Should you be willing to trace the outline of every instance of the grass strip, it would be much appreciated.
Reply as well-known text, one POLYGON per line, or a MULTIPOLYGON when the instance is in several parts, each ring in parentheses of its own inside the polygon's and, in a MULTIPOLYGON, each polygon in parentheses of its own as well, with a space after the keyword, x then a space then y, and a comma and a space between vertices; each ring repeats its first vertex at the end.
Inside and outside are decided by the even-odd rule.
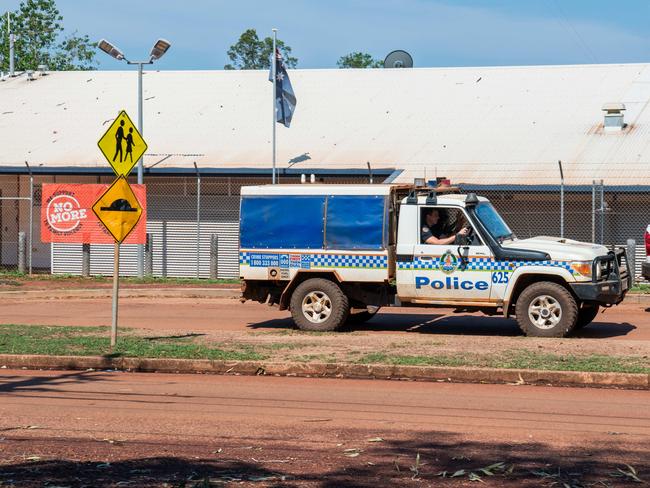
POLYGON ((257 351, 252 346, 243 344, 229 346, 205 344, 198 342, 192 337, 162 337, 154 338, 137 336, 127 329, 121 329, 116 348, 111 352, 109 337, 109 328, 95 327, 56 327, 13 325, 0 325, 0 354, 71 355, 152 358, 231 360, 260 360, 267 359, 268 355, 257 351))
MULTIPOLYGON (((77 283, 107 283, 112 282, 112 277, 97 275, 86 278, 81 276, 68 274, 34 274, 30 275, 12 271, 0 271, 0 281, 4 281, 6 285, 16 286, 20 286, 21 282, 38 281, 51 281, 56 282, 67 281, 77 283)), ((213 279, 179 278, 147 277, 140 278, 134 277, 122 277, 119 281, 129 284, 154 284, 177 285, 198 285, 221 284, 240 284, 240 279, 213 279)))
POLYGON ((468 354, 462 357, 446 355, 427 356, 417 355, 395 355, 378 352, 367 354, 352 361, 361 364, 384 364, 414 366, 470 367, 481 367, 503 369, 529 369, 559 371, 594 372, 646 373, 650 375, 650 364, 641 358, 600 355, 594 354, 582 356, 572 355, 559 355, 523 350, 510 350, 502 353, 490 354, 468 354))

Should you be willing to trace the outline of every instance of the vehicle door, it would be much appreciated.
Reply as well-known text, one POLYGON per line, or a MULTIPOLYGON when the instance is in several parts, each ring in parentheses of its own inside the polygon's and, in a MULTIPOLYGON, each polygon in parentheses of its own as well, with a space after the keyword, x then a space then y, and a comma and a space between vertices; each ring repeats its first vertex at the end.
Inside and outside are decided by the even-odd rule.
POLYGON ((468 240, 461 245, 457 243, 441 244, 428 244, 424 242, 423 232, 428 229, 437 234, 440 239, 454 235, 464 227, 471 227, 463 207, 423 206, 420 210, 420 221, 418 242, 414 250, 414 277, 416 297, 423 300, 440 301, 488 302, 490 298, 491 277, 490 270, 492 258, 490 249, 473 228, 468 240), (426 218, 432 208, 438 210, 438 221, 433 228, 426 218))

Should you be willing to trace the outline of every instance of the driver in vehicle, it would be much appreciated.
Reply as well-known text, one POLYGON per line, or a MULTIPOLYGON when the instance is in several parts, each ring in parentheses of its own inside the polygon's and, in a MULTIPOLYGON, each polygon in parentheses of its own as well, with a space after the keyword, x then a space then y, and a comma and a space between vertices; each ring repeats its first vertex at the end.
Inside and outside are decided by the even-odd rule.
POLYGON ((421 228, 421 244, 443 245, 455 243, 457 236, 465 237, 470 232, 468 228, 464 227, 455 234, 448 234, 446 229, 447 225, 447 215, 444 210, 432 208, 425 210, 423 226, 421 228))

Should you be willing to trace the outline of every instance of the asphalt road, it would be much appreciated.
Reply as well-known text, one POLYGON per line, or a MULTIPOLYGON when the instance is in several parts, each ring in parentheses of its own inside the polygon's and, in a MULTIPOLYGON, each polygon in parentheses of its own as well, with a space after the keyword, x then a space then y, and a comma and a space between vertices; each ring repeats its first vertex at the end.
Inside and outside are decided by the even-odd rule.
MULTIPOLYGON (((156 298, 125 298, 120 300, 120 322, 121 326, 162 330, 191 330, 199 332, 219 331, 274 330, 293 328, 289 312, 251 302, 242 304, 236 299, 156 298)), ((356 329, 387 333, 410 333, 416 331, 437 334, 457 334, 514 336, 521 334, 514 320, 506 320, 500 317, 486 317, 481 314, 455 314, 449 309, 391 308, 381 310, 377 317, 356 329)), ((0 302, 2 313, 2 323, 41 325, 106 326, 111 324, 111 299, 76 299, 28 300, 2 298, 0 302)), ((592 325, 577 334, 582 337, 650 341, 650 313, 645 305, 623 303, 600 314, 592 325)))
POLYGON ((44 486, 46 482, 61 486, 224 486, 216 482, 239 480, 238 486, 293 486, 338 487, 426 486, 464 469, 454 480, 454 486, 472 486, 470 471, 481 477, 488 486, 537 486, 605 482, 616 486, 629 480, 629 464, 641 479, 650 480, 650 392, 513 386, 260 377, 140 374, 108 372, 36 372, 1 370, 0 379, 0 482, 22 486, 44 486), (491 470, 494 477, 478 470, 495 463, 505 463, 491 470), (207 476, 215 485, 197 484, 207 476))

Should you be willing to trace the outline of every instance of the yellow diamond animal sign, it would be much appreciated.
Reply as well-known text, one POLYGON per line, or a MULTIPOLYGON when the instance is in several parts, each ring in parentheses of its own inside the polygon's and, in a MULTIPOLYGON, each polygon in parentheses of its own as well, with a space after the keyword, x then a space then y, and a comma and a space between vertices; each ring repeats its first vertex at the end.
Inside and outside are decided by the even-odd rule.
POLYGON ((134 166, 147 150, 147 145, 128 115, 123 109, 114 121, 98 142, 98 146, 104 156, 112 167, 116 175, 121 176, 128 176, 134 166))
POLYGON ((94 212, 117 243, 121 243, 127 237, 137 224, 142 214, 142 209, 140 204, 124 176, 119 176, 100 198, 96 201, 92 208, 94 212))

